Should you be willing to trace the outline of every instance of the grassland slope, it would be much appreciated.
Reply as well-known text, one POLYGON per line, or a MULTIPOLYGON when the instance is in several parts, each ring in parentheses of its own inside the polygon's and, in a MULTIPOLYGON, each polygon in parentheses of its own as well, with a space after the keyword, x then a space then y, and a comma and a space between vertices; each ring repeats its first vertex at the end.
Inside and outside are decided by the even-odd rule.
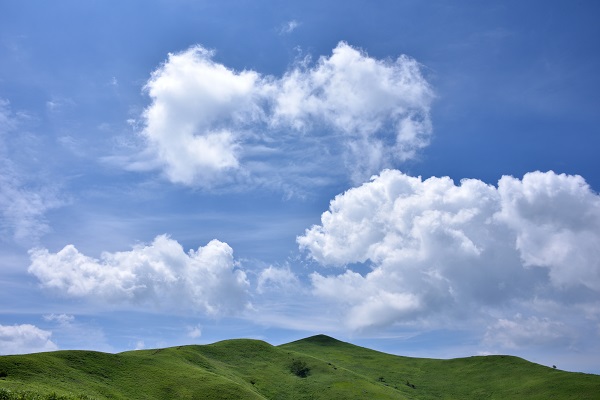
POLYGON ((26 391, 50 398, 51 393, 68 398, 105 399, 341 399, 401 399, 394 389, 344 369, 338 369, 319 359, 289 350, 282 349, 261 341, 240 339, 220 342, 209 345, 197 345, 109 354, 86 351, 65 351, 0 357, 0 370, 7 375, 0 379, 0 390, 4 389, 6 398, 11 399, 5 390, 21 393, 26 391), (290 368, 294 361, 302 362, 309 367, 308 377, 300 377, 293 373, 290 368))
POLYGON ((64 351, 0 357, 0 400, 147 399, 432 399, 498 399, 502 398, 539 399, 597 399, 600 392, 600 376, 564 372, 537 365, 515 357, 505 356, 475 357, 451 360, 418 359, 391 355, 356 346, 321 335, 275 347, 263 341, 243 339, 229 340, 207 345, 196 345, 110 354, 88 351, 64 351), (294 369, 294 365, 302 366, 303 374, 294 369))
POLYGON ((324 335, 318 335, 280 346, 280 348, 294 351, 314 357, 352 371, 371 380, 375 380, 397 388, 405 395, 415 399, 600 399, 600 376, 596 375, 562 371, 532 363, 517 357, 504 355, 488 356, 479 356, 446 360, 402 357, 379 352, 340 341, 324 335))

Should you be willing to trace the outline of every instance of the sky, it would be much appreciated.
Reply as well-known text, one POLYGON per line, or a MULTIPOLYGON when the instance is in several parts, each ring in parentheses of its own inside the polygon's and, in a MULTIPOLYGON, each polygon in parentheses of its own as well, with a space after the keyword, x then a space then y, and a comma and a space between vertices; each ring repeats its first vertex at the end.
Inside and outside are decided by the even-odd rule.
POLYGON ((0 355, 67 349, 89 349, 110 352, 212 342, 234 338, 256 338, 276 345, 320 333, 386 352, 417 357, 448 358, 507 353, 566 370, 600 373, 600 110, 600 4, 595 1, 305 1, 301 2, 156 0, 120 2, 61 0, 52 2, 2 0, 0 8, 0 355))

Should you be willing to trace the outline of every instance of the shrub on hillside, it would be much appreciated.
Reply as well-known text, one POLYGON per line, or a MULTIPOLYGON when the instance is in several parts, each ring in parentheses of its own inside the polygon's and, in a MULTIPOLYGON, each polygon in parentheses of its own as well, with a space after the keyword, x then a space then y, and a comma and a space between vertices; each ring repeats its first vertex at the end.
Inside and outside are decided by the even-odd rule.
POLYGON ((308 376, 310 372, 310 369, 306 363, 306 362, 299 360, 293 360, 292 364, 290 366, 290 371, 299 377, 304 378, 308 376))

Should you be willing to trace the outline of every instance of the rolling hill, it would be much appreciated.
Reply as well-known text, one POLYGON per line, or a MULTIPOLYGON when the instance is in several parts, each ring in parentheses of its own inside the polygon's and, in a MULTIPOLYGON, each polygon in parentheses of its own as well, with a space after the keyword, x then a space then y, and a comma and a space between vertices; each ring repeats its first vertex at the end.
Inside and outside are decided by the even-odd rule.
POLYGON ((111 354, 89 351, 64 351, 0 357, 0 400, 94 399, 395 399, 600 399, 600 376, 562 371, 542 366, 511 356, 485 356, 446 360, 411 358, 391 355, 353 345, 322 335, 318 335, 276 347, 261 341, 244 339, 228 340, 208 345, 194 345, 111 354))

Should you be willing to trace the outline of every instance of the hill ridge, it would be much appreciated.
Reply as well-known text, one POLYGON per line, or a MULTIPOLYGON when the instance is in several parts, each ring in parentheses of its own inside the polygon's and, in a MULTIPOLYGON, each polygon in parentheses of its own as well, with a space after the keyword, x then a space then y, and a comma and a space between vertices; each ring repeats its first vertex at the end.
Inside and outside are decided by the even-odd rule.
POLYGON ((319 334, 277 346, 255 339, 231 339, 203 345, 191 345, 123 352, 114 354, 82 350, 65 350, 24 355, 0 356, 0 400, 91 399, 299 399, 430 399, 447 398, 478 399, 482 398, 559 399, 594 399, 600 391, 600 375, 565 372, 536 364, 513 356, 481 356, 444 360, 397 356, 348 343, 323 334, 319 334))

